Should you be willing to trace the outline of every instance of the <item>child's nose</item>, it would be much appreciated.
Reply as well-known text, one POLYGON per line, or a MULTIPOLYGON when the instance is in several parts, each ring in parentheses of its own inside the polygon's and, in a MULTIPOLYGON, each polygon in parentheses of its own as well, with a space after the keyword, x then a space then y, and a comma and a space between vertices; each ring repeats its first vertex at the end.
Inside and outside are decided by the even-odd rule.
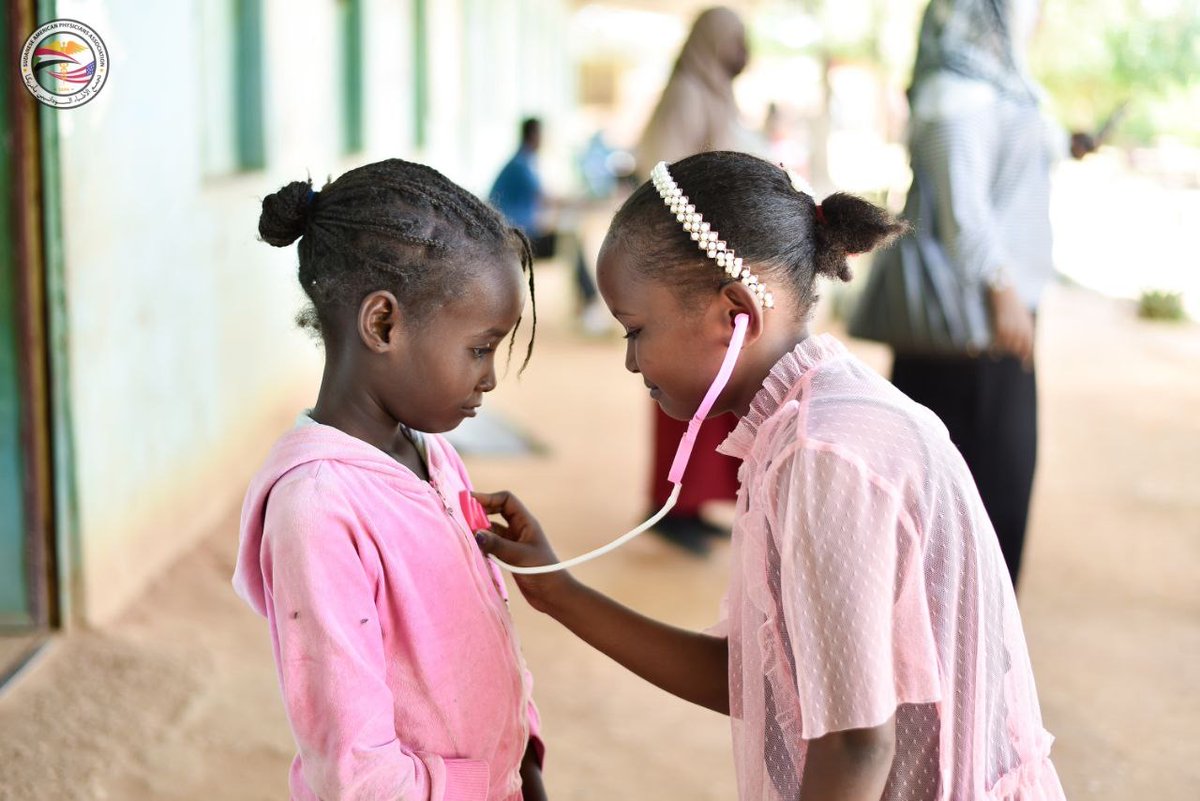
POLYGON ((640 370, 637 363, 635 344, 633 340, 627 341, 626 351, 625 366, 628 371, 635 374, 639 374, 640 370))
POLYGON ((481 380, 477 385, 477 389, 482 393, 486 393, 495 389, 497 385, 496 373, 493 365, 489 365, 488 370, 481 380))

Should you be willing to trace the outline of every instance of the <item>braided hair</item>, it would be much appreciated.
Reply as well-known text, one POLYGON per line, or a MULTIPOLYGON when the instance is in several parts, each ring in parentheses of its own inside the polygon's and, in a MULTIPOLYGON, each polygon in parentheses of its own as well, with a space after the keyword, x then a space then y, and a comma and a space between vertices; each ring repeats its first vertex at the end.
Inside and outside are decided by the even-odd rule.
MULTIPOLYGON (((522 369, 530 359, 537 322, 532 250, 528 238, 491 207, 429 166, 390 158, 351 170, 314 192, 311 179, 291 182, 263 200, 259 226, 260 239, 276 247, 286 247, 298 239, 299 281, 311 304, 297 316, 298 324, 326 338, 338 316, 354 311, 367 295, 384 287, 394 292, 408 319, 418 324, 451 299, 475 265, 495 265, 497 253, 517 254, 528 284, 533 311, 532 330, 522 369)), ((510 356, 520 324, 519 318, 508 347, 510 356)))
MULTIPOLYGON (((846 257, 884 245, 906 230, 906 225, 878 207, 851 194, 835 193, 818 206, 812 196, 793 188, 789 174, 779 166, 745 153, 714 151, 694 155, 670 165, 670 173, 699 211, 745 261, 755 263, 755 271, 765 283, 779 282, 790 286, 798 299, 800 316, 806 316, 816 301, 816 275, 848 282, 852 276, 846 257)), ((686 303, 733 280, 696 248, 695 242, 663 205, 663 200, 649 181, 634 191, 615 215, 608 236, 639 257, 634 268, 652 279, 672 286, 686 303)))

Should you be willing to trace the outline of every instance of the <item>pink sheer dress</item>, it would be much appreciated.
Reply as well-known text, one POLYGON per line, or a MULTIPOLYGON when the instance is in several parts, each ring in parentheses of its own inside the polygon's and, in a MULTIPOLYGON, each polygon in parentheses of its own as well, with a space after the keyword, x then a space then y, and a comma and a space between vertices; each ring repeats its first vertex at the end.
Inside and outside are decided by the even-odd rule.
POLYGON ((720 449, 742 461, 730 585, 715 632, 729 637, 731 721, 741 799, 797 799, 809 741, 833 732, 878 726, 895 716, 897 747, 883 799, 930 800, 1056 801, 1065 797, 1049 755, 1052 738, 1043 727, 1033 676, 1015 597, 994 533, 967 468, 937 417, 907 398, 828 335, 808 338, 776 364, 748 412, 720 449))

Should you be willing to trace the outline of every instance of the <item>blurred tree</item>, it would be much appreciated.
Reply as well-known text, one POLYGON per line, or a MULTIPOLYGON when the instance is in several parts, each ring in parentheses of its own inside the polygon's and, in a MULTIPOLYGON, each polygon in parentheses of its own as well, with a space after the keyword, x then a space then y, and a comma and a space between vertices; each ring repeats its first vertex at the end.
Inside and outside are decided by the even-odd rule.
POLYGON ((1168 135, 1200 145, 1200 81, 1200 4, 1194 0, 1048 0, 1043 7, 1043 18, 1033 50, 1031 67, 1055 100, 1064 122, 1075 128, 1094 130, 1116 107, 1129 102, 1128 112, 1113 133, 1116 141, 1127 144, 1148 144, 1158 135, 1168 135))

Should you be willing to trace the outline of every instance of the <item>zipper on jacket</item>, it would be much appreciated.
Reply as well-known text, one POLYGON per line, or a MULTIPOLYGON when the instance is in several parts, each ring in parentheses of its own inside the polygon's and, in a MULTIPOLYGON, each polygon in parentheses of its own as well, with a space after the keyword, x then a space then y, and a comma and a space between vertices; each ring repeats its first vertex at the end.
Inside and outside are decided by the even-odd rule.
MULTIPOLYGON (((483 568, 487 575, 487 592, 494 595, 499 604, 494 601, 488 604, 500 625, 506 641, 516 669, 520 703, 518 715, 522 740, 518 765, 520 764, 530 736, 528 713, 530 698, 527 689, 523 661, 516 646, 515 637, 506 603, 499 589, 495 585, 495 579, 486 561, 486 557, 482 557, 484 562, 483 568)), ((479 586, 478 571, 475 558, 478 547, 472 532, 455 517, 453 509, 433 479, 432 473, 428 485, 433 491, 454 528, 464 533, 472 573, 476 576, 476 586, 479 586)))

